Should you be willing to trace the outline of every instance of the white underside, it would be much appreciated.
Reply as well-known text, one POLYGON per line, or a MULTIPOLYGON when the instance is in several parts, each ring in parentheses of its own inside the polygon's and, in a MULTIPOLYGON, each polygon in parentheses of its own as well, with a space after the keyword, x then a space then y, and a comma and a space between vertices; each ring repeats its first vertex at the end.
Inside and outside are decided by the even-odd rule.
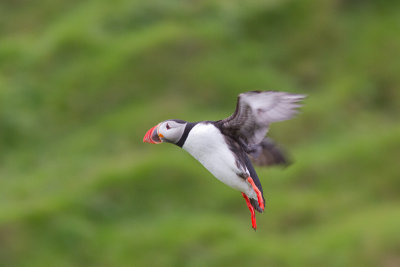
POLYGON ((219 130, 212 124, 199 123, 192 128, 182 148, 186 150, 219 180, 227 185, 244 193, 250 198, 257 199, 257 196, 250 184, 242 178, 236 174, 244 171, 249 175, 247 170, 241 170, 237 167, 234 156, 228 147, 223 136, 219 130))

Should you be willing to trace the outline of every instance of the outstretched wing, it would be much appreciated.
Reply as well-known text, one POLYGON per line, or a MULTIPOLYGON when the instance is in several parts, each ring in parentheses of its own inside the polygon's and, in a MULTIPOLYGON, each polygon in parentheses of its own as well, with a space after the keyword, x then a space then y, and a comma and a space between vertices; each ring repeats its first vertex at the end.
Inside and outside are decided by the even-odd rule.
POLYGON ((227 134, 237 139, 241 142, 248 146, 256 145, 262 141, 268 130, 270 123, 287 120, 293 117, 298 112, 297 109, 302 105, 298 102, 305 98, 305 95, 294 94, 282 92, 268 91, 250 91, 239 95, 235 112, 229 117, 218 122, 222 130, 227 134))
POLYGON ((252 146, 248 153, 249 157, 253 164, 260 166, 281 165, 286 166, 290 164, 290 160, 289 160, 286 152, 272 141, 271 139, 266 137, 259 144, 252 146))

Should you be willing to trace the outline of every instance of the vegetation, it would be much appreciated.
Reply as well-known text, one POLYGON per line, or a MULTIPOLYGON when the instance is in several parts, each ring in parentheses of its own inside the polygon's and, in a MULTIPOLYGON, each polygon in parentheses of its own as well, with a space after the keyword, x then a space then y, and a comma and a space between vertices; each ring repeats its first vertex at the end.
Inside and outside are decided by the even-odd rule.
POLYGON ((182 1, 89 0, 85 1, 58 0, 26 1, 2 0, 0 9, 0 266, 229 266, 400 266, 400 170, 398 164, 400 156, 400 34, 400 1, 317 0, 245 1, 232 0, 182 1), (222 119, 233 113, 237 94, 250 90, 277 90, 309 94, 302 112, 295 120, 272 125, 270 136, 289 150, 295 163, 287 168, 257 169, 266 193, 266 212, 257 215, 258 231, 252 231, 249 212, 240 194, 219 182, 188 154, 171 145, 151 145, 142 143, 143 134, 151 127, 164 119, 176 118, 192 121, 222 119))

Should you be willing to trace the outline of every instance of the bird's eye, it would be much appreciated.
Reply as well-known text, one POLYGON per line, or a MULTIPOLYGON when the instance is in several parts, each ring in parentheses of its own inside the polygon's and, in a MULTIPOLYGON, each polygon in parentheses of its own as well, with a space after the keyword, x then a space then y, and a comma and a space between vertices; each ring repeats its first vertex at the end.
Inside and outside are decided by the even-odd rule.
POLYGON ((167 122, 166 127, 166 129, 169 130, 170 128, 169 124, 167 122))

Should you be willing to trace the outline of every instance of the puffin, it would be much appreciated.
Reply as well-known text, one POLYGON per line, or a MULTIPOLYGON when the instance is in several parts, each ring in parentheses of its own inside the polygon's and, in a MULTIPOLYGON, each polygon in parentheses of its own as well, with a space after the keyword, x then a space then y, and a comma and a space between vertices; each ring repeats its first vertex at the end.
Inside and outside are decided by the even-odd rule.
POLYGON ((265 200, 261 183, 252 163, 259 166, 280 165, 288 165, 288 160, 286 154, 276 143, 266 136, 271 123, 282 121, 290 119, 299 112, 298 108, 302 106, 301 102, 306 96, 302 94, 297 94, 275 91, 249 91, 238 95, 235 112, 224 120, 191 122, 176 119, 166 120, 149 129, 143 138, 143 142, 152 144, 169 143, 175 144, 185 150, 203 165, 212 175, 225 184, 241 192, 251 214, 252 229, 257 230, 255 211, 262 213, 265 207, 265 200))

